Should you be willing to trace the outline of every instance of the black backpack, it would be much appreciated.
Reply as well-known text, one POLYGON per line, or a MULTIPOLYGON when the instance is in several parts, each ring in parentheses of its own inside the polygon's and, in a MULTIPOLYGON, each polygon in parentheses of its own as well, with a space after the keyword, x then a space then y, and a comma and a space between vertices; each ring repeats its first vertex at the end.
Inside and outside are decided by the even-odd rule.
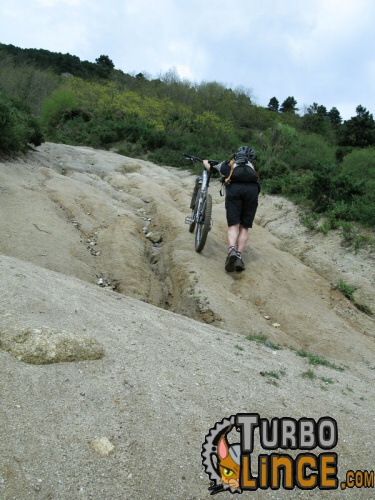
POLYGON ((245 162, 237 163, 231 160, 230 165, 230 170, 229 175, 225 178, 224 183, 228 184, 232 182, 255 183, 258 182, 258 175, 254 168, 250 162, 245 162))

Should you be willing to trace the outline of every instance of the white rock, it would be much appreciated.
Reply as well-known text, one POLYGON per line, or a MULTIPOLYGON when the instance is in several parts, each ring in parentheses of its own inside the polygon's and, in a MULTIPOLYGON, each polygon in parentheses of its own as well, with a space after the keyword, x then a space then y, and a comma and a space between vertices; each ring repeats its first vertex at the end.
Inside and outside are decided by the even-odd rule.
POLYGON ((105 437, 101 437, 93 440, 90 444, 91 448, 97 453, 102 456, 108 456, 113 452, 115 448, 113 444, 105 437))

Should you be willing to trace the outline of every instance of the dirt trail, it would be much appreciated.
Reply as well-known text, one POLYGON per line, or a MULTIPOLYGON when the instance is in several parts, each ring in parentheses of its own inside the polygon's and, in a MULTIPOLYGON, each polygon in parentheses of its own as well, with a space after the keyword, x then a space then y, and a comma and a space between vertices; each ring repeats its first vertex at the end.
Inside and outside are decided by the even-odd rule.
MULTIPOLYGON (((370 469, 374 456, 363 437, 374 432, 373 406, 375 321, 372 315, 365 314, 333 287, 340 277, 364 290, 369 304, 375 295, 374 255, 362 249, 357 255, 342 247, 338 235, 313 235, 299 223, 296 207, 278 197, 261 196, 255 227, 250 231, 249 246, 244 255, 245 273, 229 275, 223 270, 226 248, 224 199, 219 194, 219 181, 211 181, 214 223, 202 254, 194 252, 194 238, 183 221, 187 215, 194 178, 189 173, 102 151, 47 143, 22 159, 1 164, 0 185, 0 248, 2 271, 9 279, 0 303, 0 326, 5 327, 15 320, 23 324, 45 322, 55 327, 77 328, 78 319, 108 346, 109 361, 79 363, 89 379, 95 378, 95 388, 110 405, 109 412, 120 415, 108 400, 120 399, 118 383, 105 396, 107 362, 111 362, 111 378, 125 377, 126 367, 121 365, 121 353, 115 350, 124 348, 134 363, 126 375, 137 388, 138 400, 132 391, 125 396, 124 417, 133 432, 142 434, 145 424, 160 410, 170 423, 180 414, 183 434, 192 431, 195 446, 210 423, 238 411, 257 411, 280 416, 289 413, 315 414, 321 408, 331 413, 350 404, 340 415, 340 424, 354 436, 349 445, 341 444, 344 465, 370 469), (303 349, 345 368, 344 372, 333 372, 338 381, 330 394, 301 375, 305 361, 288 348, 303 349), (233 362, 240 366, 236 369, 237 391, 251 383, 256 389, 238 405, 232 398, 218 403, 213 377, 217 372, 213 355, 226 360, 222 384, 229 390, 233 362), (288 369, 288 381, 275 396, 263 377, 256 376, 277 359, 278 366, 288 369), (266 336, 269 341, 285 348, 280 352, 246 340, 247 335, 266 336), (131 403, 145 415, 143 423, 130 414, 131 403), (119 331, 128 324, 126 338, 118 339, 119 331), (158 373, 160 385, 151 379, 158 373), (204 407, 209 397, 211 411, 204 407), (148 360, 146 368, 140 360, 148 360)), ((118 484, 127 449, 133 458, 126 499, 135 491, 139 498, 205 498, 205 476, 199 479, 199 456, 189 452, 195 479, 189 478, 189 470, 180 475, 188 479, 168 487, 171 494, 159 494, 160 480, 152 474, 154 483, 149 497, 145 485, 134 481, 144 466, 141 448, 132 449, 132 440, 127 436, 124 450, 104 473, 111 484, 107 498, 122 498, 118 484)), ((83 476, 89 479, 80 498, 102 498, 97 492, 109 485, 100 480, 96 491, 93 486, 100 467, 95 462, 92 469, 85 453, 75 450, 75 463, 84 467, 83 471, 57 485, 47 472, 42 498, 79 498, 75 488, 83 476)), ((21 466, 11 465, 11 451, 5 441, 0 485, 10 498, 37 498, 35 485, 21 478, 28 466, 34 470, 35 462, 23 454, 15 436, 8 441, 17 448, 21 466)), ((12 401, 11 391, 18 390, 9 378, 13 369, 23 381, 41 372, 16 361, 0 350, 7 382, 2 385, 2 400, 12 401)), ((56 380, 65 377, 79 385, 79 376, 72 363, 46 368, 56 380)), ((176 437, 178 450, 169 450, 169 465, 173 470, 185 448, 176 437)), ((98 413, 86 399, 87 411, 93 412, 99 428, 105 427, 105 412, 98 413)), ((39 439, 26 430, 22 446, 30 450, 39 439)), ((150 450, 154 450, 151 429, 143 434, 150 450)), ((85 437, 91 426, 76 413, 85 437)), ((67 401, 54 393, 58 407, 67 401)), ((20 417, 15 426, 21 429, 26 422, 20 417)), ((55 430, 59 428, 56 414, 52 425, 55 430)), ((120 439, 121 429, 110 431, 120 439)), ((68 453, 60 440, 60 453, 68 453)), ((52 437, 48 447, 57 445, 52 437)), ((39 411, 47 411, 43 402, 39 411)))

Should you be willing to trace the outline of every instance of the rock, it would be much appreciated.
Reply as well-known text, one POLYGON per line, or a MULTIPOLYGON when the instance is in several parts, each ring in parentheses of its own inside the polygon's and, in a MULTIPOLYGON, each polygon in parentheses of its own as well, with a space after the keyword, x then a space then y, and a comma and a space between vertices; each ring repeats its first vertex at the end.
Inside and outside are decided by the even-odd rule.
POLYGON ((98 281, 97 279, 97 284, 102 287, 107 287, 111 285, 111 281, 107 278, 101 275, 97 275, 98 281))
POLYGON ((356 289, 352 296, 352 299, 357 308, 366 313, 370 315, 375 315, 375 298, 372 287, 364 286, 356 289))
POLYGON ((150 240, 153 243, 159 243, 163 241, 163 237, 161 233, 159 232, 151 232, 150 230, 150 232, 146 234, 146 238, 150 240))
POLYGON ((90 444, 90 447, 97 453, 102 456, 108 456, 113 452, 115 448, 113 444, 105 437, 100 437, 102 438, 97 438, 93 440, 90 444))
POLYGON ((0 348, 12 355, 21 361, 32 364, 46 364, 62 362, 66 362, 101 359, 104 355, 104 348, 93 338, 91 338, 79 332, 73 333, 62 330, 57 330, 47 327, 29 328, 21 326, 11 326, 0 330, 0 348))

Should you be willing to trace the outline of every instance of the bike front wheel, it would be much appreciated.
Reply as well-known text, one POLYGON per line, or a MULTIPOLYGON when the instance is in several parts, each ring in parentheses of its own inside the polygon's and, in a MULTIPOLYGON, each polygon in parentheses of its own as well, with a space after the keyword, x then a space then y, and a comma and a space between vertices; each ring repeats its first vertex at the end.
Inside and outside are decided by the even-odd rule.
POLYGON ((191 217, 192 221, 189 226, 189 232, 192 233, 194 232, 196 225, 196 224, 195 220, 201 192, 201 189, 199 188, 194 200, 192 196, 191 206, 192 210, 192 212, 191 217))
POLYGON ((198 253, 202 251, 205 245, 207 238, 208 233, 211 227, 212 207, 212 198, 210 194, 208 194, 203 204, 201 215, 197 224, 195 239, 195 249, 198 253))

